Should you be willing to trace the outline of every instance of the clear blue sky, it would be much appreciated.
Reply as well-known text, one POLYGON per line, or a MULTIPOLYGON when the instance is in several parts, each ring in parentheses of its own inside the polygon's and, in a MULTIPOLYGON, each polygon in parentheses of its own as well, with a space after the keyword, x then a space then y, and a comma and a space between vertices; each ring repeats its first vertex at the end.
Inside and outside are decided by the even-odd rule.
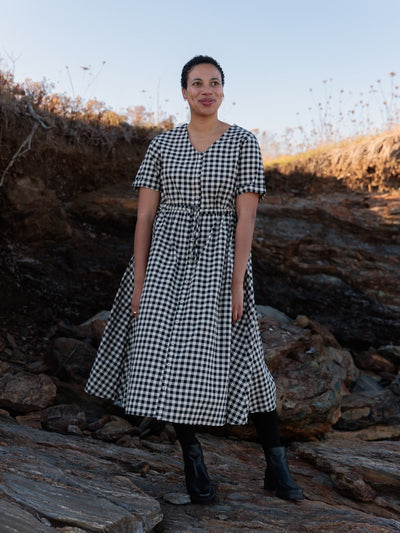
POLYGON ((156 112, 158 99, 160 109, 176 116, 179 123, 187 120, 187 112, 181 97, 179 81, 182 65, 195 54, 202 53, 212 55, 222 64, 226 75, 225 98, 220 117, 228 122, 279 134, 288 126, 295 126, 310 119, 308 108, 313 106, 309 89, 313 88, 316 100, 324 97, 322 80, 331 78, 330 91, 352 91, 355 98, 379 78, 386 82, 390 71, 397 73, 395 80, 400 82, 400 0, 197 0, 0 0, 0 55, 3 65, 14 66, 17 81, 29 77, 38 82, 45 78, 55 83, 57 91, 72 93, 68 67, 74 92, 86 98, 96 97, 117 111, 128 106, 143 105, 156 112), (81 66, 91 68, 85 72, 81 66))

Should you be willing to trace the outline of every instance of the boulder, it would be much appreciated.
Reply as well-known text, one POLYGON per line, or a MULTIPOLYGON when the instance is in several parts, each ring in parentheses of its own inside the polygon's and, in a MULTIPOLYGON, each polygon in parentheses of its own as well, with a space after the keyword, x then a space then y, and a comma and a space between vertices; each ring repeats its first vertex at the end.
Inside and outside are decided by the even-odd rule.
POLYGON ((43 428, 52 431, 56 431, 62 433, 69 433, 69 426, 76 426, 81 430, 87 428, 87 422, 85 413, 77 404, 60 404, 48 408, 40 412, 41 417, 41 421, 43 428))
POLYGON ((7 375, 0 379, 0 406, 19 413, 28 413, 31 411, 39 411, 53 404, 56 396, 57 388, 53 380, 45 374, 40 374, 36 375, 25 372, 20 372, 14 375, 7 375))
MULTIPOLYGON (((365 194, 347 190, 328 192, 328 180, 314 177, 312 187, 318 180, 322 187, 320 191, 283 191, 278 180, 272 186, 272 193, 259 206, 252 252, 256 294, 259 302, 266 302, 292 318, 302 313, 328 327, 342 344, 357 350, 380 346, 400 345, 400 285, 397 280, 400 264, 399 217, 389 214, 400 207, 398 193, 382 195, 365 194)), ((303 186, 308 179, 303 175, 297 177, 299 186, 303 186)), ((297 180, 295 175, 288 177, 289 186, 297 180)))
POLYGON ((335 488, 339 493, 361 502, 374 502, 384 495, 389 497, 398 496, 400 488, 400 472, 397 459, 399 447, 397 442, 381 442, 378 448, 373 444, 355 439, 343 440, 339 437, 326 442, 302 444, 296 443, 292 448, 300 457, 309 461, 320 470, 328 474, 335 488))
POLYGON ((373 349, 365 352, 356 352, 353 354, 356 365, 360 368, 365 369, 371 370, 377 372, 394 372, 396 369, 396 365, 389 359, 377 353, 373 349))
POLYGON ((135 428, 131 423, 124 419, 120 417, 116 416, 111 416, 109 420, 101 427, 96 431, 95 436, 103 440, 110 441, 115 441, 126 435, 133 435, 138 434, 138 428, 135 428))
POLYGON ((2 516, 0 529, 17 533, 42 533, 45 525, 46 531, 81 532, 85 531, 118 533, 122 532, 143 533, 152 530, 162 519, 160 505, 155 499, 147 495, 135 484, 133 476, 128 474, 129 463, 132 471, 142 472, 144 461, 136 461, 135 454, 126 450, 123 458, 120 453, 123 448, 104 449, 104 443, 97 444, 76 435, 68 437, 17 425, 0 418, 0 454, 2 466, 2 481, 0 485, 0 509, 8 514, 2 516))
POLYGON ((96 349, 90 343, 78 339, 63 337, 59 337, 54 340, 52 348, 46 357, 46 362, 52 370, 62 377, 68 379, 73 379, 82 381, 87 379, 94 361, 96 354, 96 349))
POLYGON ((399 397, 400 395, 400 372, 399 372, 396 377, 389 386, 391 391, 399 397))
POLYGON ((39 178, 25 176, 16 178, 5 189, 5 194, 9 204, 9 210, 4 215, 10 226, 14 226, 14 231, 18 239, 31 244, 38 244, 43 245, 44 241, 57 242, 71 238, 72 232, 71 227, 67 219, 67 215, 61 202, 53 191, 39 178))
POLYGON ((306 328, 298 327, 295 322, 280 326, 266 315, 260 319, 262 341, 264 345, 266 362, 273 374, 277 385, 277 406, 282 437, 289 439, 312 439, 328 431, 340 417, 340 406, 344 397, 348 392, 347 388, 358 378, 359 372, 355 366, 350 352, 341 348, 334 337, 324 328, 312 321, 302 321, 306 328))
POLYGON ((386 424, 400 424, 400 407, 399 398, 390 389, 384 389, 380 391, 367 391, 355 392, 343 398, 341 404, 341 414, 334 427, 340 430, 355 431, 372 426, 386 424))

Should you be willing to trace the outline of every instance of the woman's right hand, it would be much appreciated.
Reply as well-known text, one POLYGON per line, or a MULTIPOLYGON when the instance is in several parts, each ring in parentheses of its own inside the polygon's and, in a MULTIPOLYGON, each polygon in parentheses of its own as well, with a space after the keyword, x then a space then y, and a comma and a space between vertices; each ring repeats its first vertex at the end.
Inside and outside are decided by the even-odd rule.
POLYGON ((142 290, 142 287, 135 287, 133 292, 131 304, 131 310, 133 317, 137 319, 139 315, 139 309, 142 290))

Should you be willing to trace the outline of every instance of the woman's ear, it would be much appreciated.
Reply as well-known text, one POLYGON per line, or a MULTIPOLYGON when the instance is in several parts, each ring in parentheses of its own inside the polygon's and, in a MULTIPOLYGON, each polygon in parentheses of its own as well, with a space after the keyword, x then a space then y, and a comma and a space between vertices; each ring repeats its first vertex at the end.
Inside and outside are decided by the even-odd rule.
POLYGON ((187 91, 186 89, 182 87, 182 93, 184 100, 187 100, 187 91))

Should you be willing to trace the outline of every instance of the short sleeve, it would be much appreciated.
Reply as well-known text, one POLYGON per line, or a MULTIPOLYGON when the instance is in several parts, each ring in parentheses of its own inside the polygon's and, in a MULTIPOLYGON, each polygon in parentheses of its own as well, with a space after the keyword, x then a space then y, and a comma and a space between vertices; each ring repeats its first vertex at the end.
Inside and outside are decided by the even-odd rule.
POLYGON ((265 179, 265 175, 261 151, 257 139, 250 131, 241 148, 238 163, 238 169, 236 183, 236 196, 248 192, 258 193, 261 201, 266 192, 265 179))
POLYGON ((157 141, 157 136, 151 142, 134 180, 131 186, 137 189, 141 187, 144 187, 158 191, 161 191, 161 182, 160 178, 161 174, 161 159, 157 141))

